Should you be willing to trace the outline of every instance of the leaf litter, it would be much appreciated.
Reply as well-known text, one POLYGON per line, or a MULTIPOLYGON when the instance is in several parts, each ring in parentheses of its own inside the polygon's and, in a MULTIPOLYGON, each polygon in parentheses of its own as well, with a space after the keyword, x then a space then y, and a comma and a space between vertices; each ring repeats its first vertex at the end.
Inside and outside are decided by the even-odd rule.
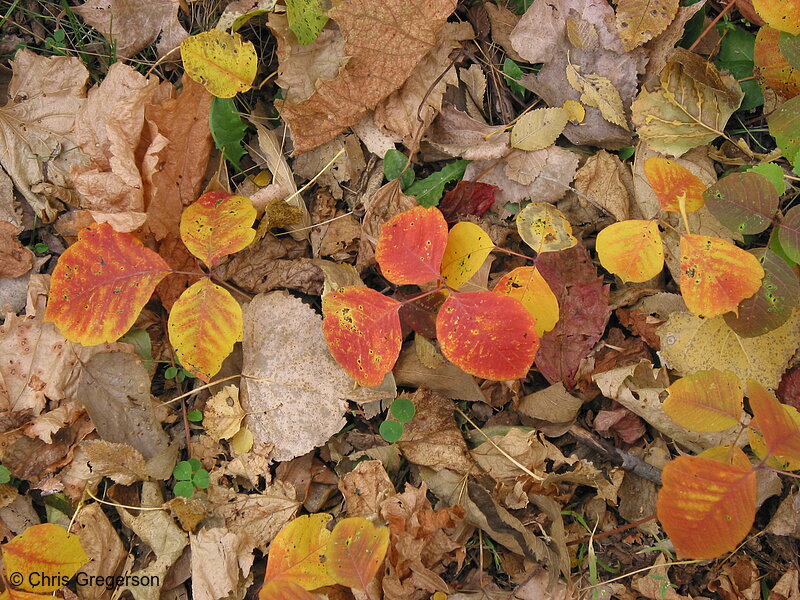
MULTIPOLYGON (((347 0, 338 3, 241 1, 224 8, 207 2, 91 0, 52 18, 55 3, 15 3, 5 17, 19 49, 3 54, 0 160, 1 251, 0 406, 4 423, 0 445, 0 514, 5 544, 37 523, 71 528, 91 562, 79 568, 96 575, 156 575, 157 585, 120 584, 116 592, 140 600, 190 593, 205 600, 290 594, 294 598, 570 598, 600 593, 621 598, 753 597, 795 598, 799 579, 789 547, 800 536, 792 520, 798 500, 766 466, 792 468, 796 460, 797 284, 797 153, 796 15, 779 5, 741 0, 720 12, 716 4, 683 6, 672 0, 538 0, 531 5, 347 0), (709 368, 739 380, 749 400, 737 423, 718 433, 689 420, 678 421, 665 399, 709 368), (326 523, 345 540, 307 578, 274 574, 286 543, 305 545, 306 521, 326 523), (729 28, 756 39, 750 82, 723 58, 742 35, 723 37, 724 52, 713 42, 729 28), (685 498, 701 498, 710 525, 722 527, 713 544, 694 534, 685 498), (739 490, 718 501, 702 487, 675 485, 690 477, 739 490), (709 565, 674 564, 674 557, 712 558, 729 549, 732 560, 709 565)), ((77 597, 106 597, 78 586, 77 597)))

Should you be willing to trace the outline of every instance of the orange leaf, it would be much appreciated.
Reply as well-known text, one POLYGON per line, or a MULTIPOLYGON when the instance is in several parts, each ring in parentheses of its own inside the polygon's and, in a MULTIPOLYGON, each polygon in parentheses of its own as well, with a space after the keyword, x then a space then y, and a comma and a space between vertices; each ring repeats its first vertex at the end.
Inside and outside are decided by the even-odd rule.
POLYGON ((683 234, 680 239, 681 275, 679 285, 688 309, 694 314, 709 318, 733 311, 737 312, 740 301, 754 295, 761 286, 761 281, 764 276, 764 269, 756 257, 723 239, 692 234, 683 234))
POLYGON ((265 577, 265 582, 279 580, 292 582, 306 590, 312 590, 321 587, 335 584, 335 580, 327 573, 325 553, 330 534, 325 525, 332 519, 331 515, 324 513, 300 516, 284 526, 271 543, 265 577))
POLYGON ((518 299, 493 292, 475 292, 471 293, 453 293, 442 305, 436 320, 436 331, 442 352, 447 359, 467 373, 486 379, 497 380, 512 380, 526 376, 534 360, 540 344, 533 317, 518 299))
POLYGON ((644 282, 654 277, 663 269, 664 253, 657 222, 648 220, 626 220, 611 225, 601 230, 597 237, 596 247, 601 264, 610 272, 619 276, 623 282, 644 282))
POLYGON ((382 382, 386 374, 393 368, 401 349, 402 337, 399 315, 400 302, 364 286, 350 286, 327 294, 323 297, 322 306, 324 316, 323 333, 332 355, 360 385, 377 386, 382 382))
POLYGON ((375 258, 379 265, 384 276, 390 281, 398 285, 413 284, 422 284, 439 278, 441 265, 448 239, 447 224, 441 212, 436 207, 426 208, 418 206, 400 213, 388 221, 382 226, 375 254, 375 258))
POLYGON ((535 319, 537 335, 541 337, 544 333, 553 329, 559 320, 559 307, 558 300, 547 282, 536 267, 518 267, 503 276, 496 284, 493 291, 513 297, 520 301, 535 319))
POLYGON ((15 589, 13 588, 8 588, 0 594, 0 600, 45 600, 54 597, 50 594, 38 594, 15 589))
POLYGON ((328 573, 335 579, 338 584, 359 590, 365 590, 376 574, 383 562, 389 543, 389 529, 385 527, 377 527, 363 517, 342 519, 335 527, 329 539, 326 553, 328 573))
POLYGON ((52 276, 49 298, 45 319, 54 323, 68 340, 89 346, 116 340, 128 331, 151 296, 154 289, 170 270, 169 265, 156 253, 148 249, 132 234, 116 232, 110 225, 104 223, 86 228, 79 233, 79 239, 61 255, 52 276))
POLYGON ((259 589, 259 600, 318 600, 318 596, 307 591, 293 582, 286 580, 279 579, 268 581, 259 589))
POLYGON ((2 547, 5 568, 8 575, 18 573, 23 576, 16 582, 14 577, 9 579, 10 583, 25 591, 45 594, 57 590, 65 585, 72 576, 89 560, 80 543, 78 536, 67 532, 63 527, 50 523, 31 526, 2 547))
POLYGON ((447 285, 456 290, 460 289, 481 267, 494 248, 493 244, 488 234, 479 226, 470 222, 459 222, 449 231, 447 243, 441 264, 441 275, 447 285))
POLYGON ((207 278, 203 278, 184 291, 171 310, 168 321, 169 339, 182 365, 190 372, 206 382, 219 371, 225 358, 232 352, 234 344, 242 339, 243 318, 240 305, 226 290, 213 283, 207 278))
POLYGON ((743 394, 738 377, 732 372, 713 369, 706 371, 700 371, 677 380, 667 388, 668 396, 662 405, 664 410, 671 419, 688 430, 700 432, 713 432, 722 431, 737 424, 741 416, 743 403, 743 394))
MULTIPOLYGON (((779 38, 782 33, 773 27, 765 26, 758 31, 753 51, 753 57, 755 65, 755 72, 758 78, 783 97, 789 99, 800 94, 800 70, 793 68, 780 51, 779 38)), ((800 21, 795 16, 795 21, 800 21)))
POLYGON ((707 186, 696 176, 692 172, 673 160, 657 157, 651 157, 645 161, 644 170, 645 175, 661 205, 663 210, 673 212, 680 212, 680 198, 684 198, 687 213, 695 212, 704 205, 703 193, 707 186))
POLYGON ((750 405, 754 413, 754 417, 750 424, 751 428, 759 431, 766 441, 766 452, 784 462, 796 463, 800 460, 800 425, 777 399, 774 395, 770 393, 757 381, 750 379, 747 383, 747 389, 750 405))
POLYGON ((745 454, 737 447, 731 447, 732 464, 703 457, 679 457, 667 463, 662 473, 663 486, 658 494, 657 515, 674 545, 679 558, 711 559, 735 549, 752 527, 756 510, 756 476, 745 454))
POLYGON ((241 196, 232 196, 220 190, 203 194, 200 198, 185 209, 181 217, 180 230, 181 238, 189 251, 211 267, 223 257, 246 248, 254 240, 256 232, 252 227, 256 217, 256 210, 249 199, 241 196))

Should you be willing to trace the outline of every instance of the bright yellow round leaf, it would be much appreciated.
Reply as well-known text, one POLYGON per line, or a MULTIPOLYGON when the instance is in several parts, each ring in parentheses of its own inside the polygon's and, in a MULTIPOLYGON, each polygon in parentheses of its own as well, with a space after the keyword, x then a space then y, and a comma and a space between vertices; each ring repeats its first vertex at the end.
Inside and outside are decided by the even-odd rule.
POLYGON ((553 329, 559 320, 559 306, 558 301, 547 282, 536 267, 519 267, 509 272, 497 282, 493 291, 499 293, 515 297, 521 302, 534 318, 536 322, 536 332, 541 337, 544 333, 553 329))
POLYGON ((458 290, 478 271, 494 247, 489 235, 478 225, 468 222, 459 222, 449 231, 447 243, 441 265, 441 274, 446 284, 452 288, 458 290))
POLYGON ((664 253, 657 222, 648 220, 628 220, 609 225, 597 235, 596 247, 601 264, 610 272, 616 274, 625 282, 644 282, 654 277, 663 269, 664 253))
POLYGON ((572 228, 565 215, 549 203, 531 203, 518 214, 516 221, 517 228, 522 240, 538 253, 549 252, 554 252, 570 248, 577 244, 577 240, 572 234, 572 228))
POLYGON ((753 0, 753 6, 760 16, 772 27, 778 30, 794 35, 800 35, 800 0, 753 0))
POLYGON ((169 316, 168 324, 169 338, 182 366, 197 377, 206 382, 219 371, 225 358, 232 352, 234 344, 242 339, 243 321, 241 307, 231 294, 207 278, 203 278, 187 289, 175 303, 169 316))
POLYGON ((738 377, 730 371, 711 370, 700 371, 677 380, 667 388, 668 396, 663 403, 662 408, 672 420, 690 431, 705 432, 717 432, 730 428, 738 423, 742 413, 743 391, 738 377))
POLYGON ((222 98, 230 98, 251 88, 256 75, 258 58, 252 42, 244 42, 238 33, 231 34, 215 29, 186 38, 181 44, 181 54, 185 71, 188 76, 202 85, 213 95, 222 98))

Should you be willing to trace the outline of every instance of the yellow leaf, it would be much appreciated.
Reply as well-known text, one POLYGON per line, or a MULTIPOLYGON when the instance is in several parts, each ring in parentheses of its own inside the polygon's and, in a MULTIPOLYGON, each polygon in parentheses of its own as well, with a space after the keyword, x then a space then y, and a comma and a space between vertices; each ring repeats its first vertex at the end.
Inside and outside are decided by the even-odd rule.
POLYGON ((254 444, 254 434, 246 427, 241 427, 237 433, 230 440, 231 447, 236 454, 244 454, 250 451, 254 444))
POLYGON ((238 33, 231 34, 215 29, 186 38, 181 44, 181 53, 184 66, 187 75, 205 87, 212 95, 222 98, 230 98, 241 92, 249 90, 256 76, 258 59, 252 42, 244 42, 238 33))
POLYGON ((576 124, 583 122, 586 111, 582 104, 574 100, 565 100, 562 106, 569 114, 569 120, 576 124))
POLYGON ((610 272, 619 276, 623 282, 643 282, 655 277, 664 267, 664 252, 657 222, 647 220, 626 220, 611 225, 603 229, 597 236, 596 247, 601 264, 610 272))
POLYGON ((531 151, 540 150, 552 146, 558 137, 564 131, 571 114, 563 108, 556 107, 554 108, 542 108, 530 111, 521 117, 514 126, 511 133, 511 146, 522 150, 531 151))
POLYGON ((522 239, 533 249, 538 253, 547 252, 553 252, 570 248, 577 244, 577 239, 572 236, 572 228, 566 217, 550 203, 531 203, 518 214, 516 221, 518 231, 522 239))
POLYGON ((608 78, 595 74, 581 75, 579 66, 568 64, 566 68, 566 77, 571 86, 581 94, 580 101, 586 105, 599 109, 602 116, 605 120, 630 132, 625 115, 622 99, 618 91, 608 78))
POLYGON ((266 571, 264 578, 266 583, 270 581, 289 581, 307 590, 311 590, 324 586, 335 584, 335 580, 328 574, 325 555, 331 532, 325 527, 333 517, 325 512, 300 517, 285 525, 271 543, 266 571))
POLYGON ((533 316, 536 322, 536 332, 541 337, 544 333, 553 329, 559 320, 559 307, 558 300, 545 279, 541 275, 536 267, 519 267, 509 272, 498 281, 493 291, 517 298, 533 316))
POLYGON ((732 372, 712 369, 698 372, 677 380, 667 388, 668 396, 663 403, 663 408, 672 420, 690 431, 705 432, 719 432, 738 424, 742 411, 743 393, 738 377, 732 372))
POLYGON ((460 289, 480 268, 495 246, 489 236, 480 226, 469 222, 459 222, 448 232, 448 239, 441 265, 441 274, 446 284, 456 290, 460 289))
POLYGON ((238 196, 232 196, 222 191, 206 192, 182 212, 180 224, 180 234, 182 240, 190 252, 211 267, 223 257, 237 252, 245 248, 254 240, 256 233, 252 228, 257 212, 249 198, 238 196))
POLYGON ((800 5, 800 0, 753 0, 753 6, 760 16, 766 21, 769 26, 778 30, 786 32, 793 35, 800 35, 800 5))
POLYGON ((616 7, 616 25, 625 51, 628 52, 652 39, 664 31, 676 16, 679 5, 679 0, 619 0, 616 7))
POLYGON ((180 298, 174 304, 168 320, 169 339, 183 367, 207 383, 219 371, 225 358, 232 352, 234 344, 242 339, 242 330, 243 324, 241 307, 228 291, 214 284, 207 278, 203 278, 183 292, 180 298))

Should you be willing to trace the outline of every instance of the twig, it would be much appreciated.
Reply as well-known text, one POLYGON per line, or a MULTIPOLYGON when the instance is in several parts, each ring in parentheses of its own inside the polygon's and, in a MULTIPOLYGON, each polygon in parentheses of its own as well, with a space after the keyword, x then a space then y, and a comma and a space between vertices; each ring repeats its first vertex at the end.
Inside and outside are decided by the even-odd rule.
POLYGON ((651 465, 632 453, 616 448, 574 423, 569 429, 569 433, 580 443, 594 450, 603 456, 613 464, 656 484, 661 486, 661 470, 651 465))

